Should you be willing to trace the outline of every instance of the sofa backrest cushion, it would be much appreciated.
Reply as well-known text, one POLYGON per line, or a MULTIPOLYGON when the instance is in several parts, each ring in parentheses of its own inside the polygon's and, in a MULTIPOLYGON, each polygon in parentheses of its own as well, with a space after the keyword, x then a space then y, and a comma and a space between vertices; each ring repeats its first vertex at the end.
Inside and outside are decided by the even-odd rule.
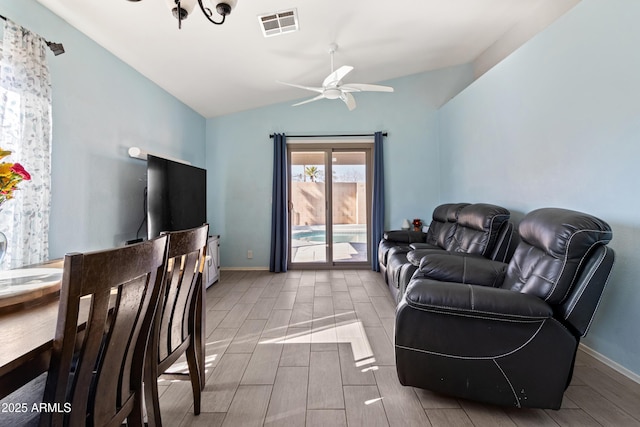
POLYGON ((509 264, 504 282, 502 287, 508 289, 538 296, 551 304, 559 304, 564 301, 581 269, 595 247, 599 245, 605 245, 612 239, 612 231, 607 223, 591 215, 571 210, 555 208, 544 208, 533 211, 526 215, 519 226, 520 241, 509 264))
POLYGON ((450 203, 437 206, 434 210, 432 216, 432 221, 429 227, 426 238, 426 243, 446 249, 450 242, 454 233, 459 212, 465 207, 470 205, 467 203, 450 203))
POLYGON ((493 251, 498 235, 501 230, 504 223, 509 221, 510 217, 510 213, 506 208, 490 204, 478 203, 463 207, 458 214, 457 225, 451 239, 445 249, 454 252, 462 252, 470 254, 475 254, 490 257, 493 251))

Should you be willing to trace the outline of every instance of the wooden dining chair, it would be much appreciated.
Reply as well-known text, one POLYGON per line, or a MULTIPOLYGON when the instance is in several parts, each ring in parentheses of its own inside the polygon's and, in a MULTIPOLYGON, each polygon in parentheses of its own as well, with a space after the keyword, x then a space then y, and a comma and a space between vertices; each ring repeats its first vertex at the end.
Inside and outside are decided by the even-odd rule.
POLYGON ((162 290, 167 237, 160 238, 125 247, 97 252, 69 254, 65 256, 58 318, 51 360, 46 382, 43 402, 50 404, 40 415, 40 426, 119 426, 126 421, 129 426, 143 426, 143 362, 155 311, 162 290), (85 324, 80 314, 80 306, 89 304, 88 316, 85 324))
POLYGON ((166 233, 168 240, 168 251, 163 295, 160 300, 153 330, 151 336, 145 369, 146 407, 149 426, 162 426, 159 404, 157 379, 167 371, 183 354, 186 358, 189 374, 171 373, 171 379, 190 379, 194 402, 194 412, 197 416, 200 412, 201 392, 204 387, 204 347, 202 329, 205 322, 204 313, 204 288, 202 273, 208 235, 208 224, 189 230, 166 233))

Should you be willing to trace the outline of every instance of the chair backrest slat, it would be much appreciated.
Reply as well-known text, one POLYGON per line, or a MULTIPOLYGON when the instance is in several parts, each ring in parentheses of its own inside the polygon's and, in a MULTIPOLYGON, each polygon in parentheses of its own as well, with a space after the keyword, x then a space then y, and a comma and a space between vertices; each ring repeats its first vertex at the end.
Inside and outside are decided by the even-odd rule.
POLYGON ((170 352, 178 348, 185 339, 189 333, 188 327, 190 300, 191 302, 195 289, 195 280, 197 273, 197 268, 199 265, 201 255, 199 251, 192 252, 182 257, 183 264, 179 271, 174 271, 173 274, 177 279, 176 287, 180 283, 174 303, 173 317, 171 321, 170 352))
POLYGON ((110 294, 110 287, 92 294, 91 307, 84 336, 81 347, 77 356, 78 360, 72 379, 71 384, 72 407, 74 410, 70 417, 71 421, 76 423, 81 422, 87 417, 87 413, 93 409, 88 397, 88 391, 92 389, 92 383, 94 378, 93 371, 100 356, 100 352, 104 335, 104 331, 107 324, 110 294))

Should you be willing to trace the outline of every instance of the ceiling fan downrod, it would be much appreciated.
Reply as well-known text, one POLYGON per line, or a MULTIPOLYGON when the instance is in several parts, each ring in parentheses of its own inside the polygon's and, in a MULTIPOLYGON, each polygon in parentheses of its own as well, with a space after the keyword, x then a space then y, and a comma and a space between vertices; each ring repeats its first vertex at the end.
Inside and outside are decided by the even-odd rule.
POLYGON ((334 54, 338 49, 338 45, 335 43, 330 43, 328 52, 330 54, 331 64, 331 73, 335 72, 334 71, 334 54))

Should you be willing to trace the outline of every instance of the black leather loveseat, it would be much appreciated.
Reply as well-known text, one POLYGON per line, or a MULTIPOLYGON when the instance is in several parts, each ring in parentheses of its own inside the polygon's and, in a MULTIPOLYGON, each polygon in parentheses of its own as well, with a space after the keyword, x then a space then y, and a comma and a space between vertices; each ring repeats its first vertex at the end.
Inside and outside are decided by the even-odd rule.
POLYGON ((614 253, 607 245, 613 235, 608 223, 590 215, 565 209, 545 208, 528 213, 519 225, 520 242, 508 264, 465 255, 453 256, 442 253, 425 255, 421 260, 420 267, 411 280, 397 308, 395 335, 396 366, 400 382, 404 385, 428 389, 462 398, 502 405, 559 409, 563 394, 571 379, 576 352, 581 337, 587 333, 613 265, 614 253))
POLYGON ((391 231, 386 233, 378 248, 380 270, 395 300, 399 301, 410 279, 419 266, 421 258, 427 254, 445 251, 461 254, 470 254, 494 260, 504 261, 511 241, 513 226, 510 220, 510 212, 503 207, 482 203, 471 204, 467 203, 452 203, 438 206, 434 209, 431 223, 427 233, 411 231, 391 231))

